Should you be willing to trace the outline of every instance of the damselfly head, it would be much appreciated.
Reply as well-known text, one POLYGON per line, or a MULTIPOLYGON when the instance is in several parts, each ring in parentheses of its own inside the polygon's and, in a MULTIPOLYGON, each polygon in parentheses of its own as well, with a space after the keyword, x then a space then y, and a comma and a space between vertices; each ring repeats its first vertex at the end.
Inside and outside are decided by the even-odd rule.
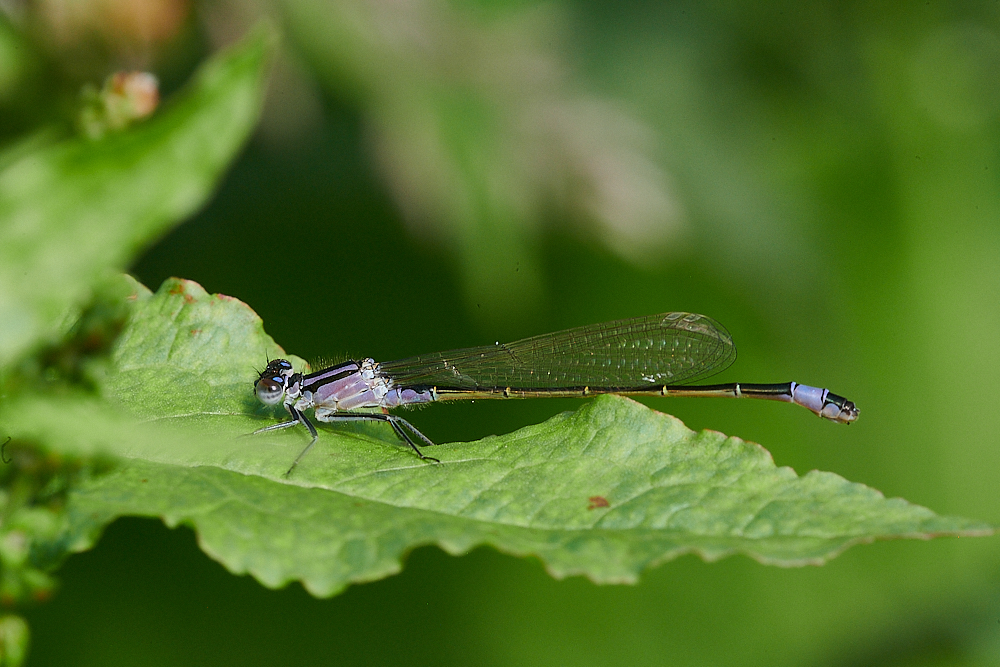
POLYGON ((293 369, 291 363, 282 359, 275 359, 270 362, 254 384, 256 394, 260 401, 267 405, 274 405, 281 401, 287 387, 289 377, 292 375, 293 369))

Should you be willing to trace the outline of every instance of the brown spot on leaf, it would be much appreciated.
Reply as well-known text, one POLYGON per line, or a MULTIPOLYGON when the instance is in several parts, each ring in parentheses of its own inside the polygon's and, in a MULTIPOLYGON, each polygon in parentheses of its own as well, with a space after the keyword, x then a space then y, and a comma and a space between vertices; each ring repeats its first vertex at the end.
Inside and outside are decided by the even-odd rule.
POLYGON ((598 508, 609 507, 610 505, 608 501, 605 497, 601 496, 591 496, 589 499, 588 510, 592 510, 598 508))

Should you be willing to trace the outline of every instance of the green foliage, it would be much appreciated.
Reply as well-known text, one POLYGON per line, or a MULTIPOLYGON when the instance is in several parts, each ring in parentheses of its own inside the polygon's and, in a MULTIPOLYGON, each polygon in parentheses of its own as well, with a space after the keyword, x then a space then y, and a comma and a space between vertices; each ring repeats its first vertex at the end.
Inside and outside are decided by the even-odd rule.
POLYGON ((26 657, 29 639, 29 631, 27 623, 18 616, 8 614, 0 617, 0 667, 16 667, 22 664, 26 657))
MULTIPOLYGON (((0 600, 7 604, 46 599, 54 586, 49 572, 67 553, 82 547, 67 529, 67 491, 105 466, 99 453, 108 449, 109 440, 126 443, 133 423, 94 393, 109 368, 105 356, 125 323, 128 309, 125 298, 135 291, 116 274, 153 240, 203 204, 257 122, 271 36, 261 29, 239 46, 204 65, 187 90, 151 119, 126 132, 110 133, 98 142, 81 138, 55 141, 56 132, 43 132, 0 154, 0 408, 5 465, 0 466, 0 600), (43 429, 61 424, 72 436, 43 429)), ((12 660, 21 634, 8 622, 0 642, 5 659, 12 660)))
POLYGON ((402 557, 417 545, 436 544, 454 554, 482 544, 541 559, 554 576, 582 574, 598 582, 633 582, 647 566, 690 552, 711 560, 739 552, 771 565, 821 564, 852 544, 882 538, 988 534, 988 524, 945 517, 827 473, 797 474, 776 466, 762 447, 714 432, 694 433, 677 420, 622 398, 601 397, 572 412, 510 434, 436 448, 439 465, 419 461, 384 428, 324 429, 319 445, 287 481, 282 474, 308 440, 300 428, 245 438, 280 415, 257 405, 250 389, 255 365, 284 352, 265 334, 260 319, 242 303, 183 280, 168 280, 156 294, 117 273, 145 245, 200 206, 255 124, 269 39, 263 32, 204 67, 188 92, 150 120, 101 139, 29 144, 0 159, 0 362, 5 370, 0 418, 16 458, 5 472, 4 520, 0 543, 4 594, 17 601, 49 591, 48 573, 67 554, 90 547, 106 524, 123 515, 154 516, 195 527, 203 549, 235 572, 248 572, 270 587, 297 580, 315 595, 332 595, 352 582, 372 580, 400 570, 402 557))
POLYGON ((131 290, 107 290, 128 304, 129 316, 103 372, 93 374, 99 397, 61 396, 57 407, 48 396, 27 394, 11 403, 3 418, 18 439, 30 439, 65 452, 111 451, 123 460, 112 472, 83 479, 69 492, 65 533, 58 540, 74 549, 88 546, 103 525, 122 515, 161 516, 169 525, 188 524, 196 529, 203 549, 236 573, 248 572, 269 587, 299 579, 315 595, 332 595, 353 582, 372 580, 399 571, 403 554, 418 545, 435 544, 456 555, 484 543, 513 554, 538 556, 555 577, 582 574, 597 582, 635 582, 644 567, 693 551, 710 560, 739 552, 771 565, 820 564, 852 544, 881 538, 988 534, 987 524, 942 516, 829 473, 812 472, 800 478, 789 468, 777 468, 763 447, 711 431, 695 433, 675 419, 621 397, 602 397, 539 425, 475 442, 436 447, 440 465, 421 462, 385 428, 360 431, 324 429, 318 446, 287 481, 283 473, 309 438, 300 428, 244 438, 278 415, 253 405, 253 366, 282 352, 264 332, 259 318, 239 300, 207 293, 195 283, 172 278, 154 294, 130 280, 131 290))
POLYGON ((77 138, 18 153, 13 160, 0 155, 0 276, 0 369, 42 341, 51 340, 77 319, 79 307, 89 299, 92 287, 109 269, 123 269, 141 249, 203 205, 222 174, 255 125, 259 113, 268 36, 259 32, 239 49, 205 64, 184 95, 131 131, 108 135, 99 141, 77 138))

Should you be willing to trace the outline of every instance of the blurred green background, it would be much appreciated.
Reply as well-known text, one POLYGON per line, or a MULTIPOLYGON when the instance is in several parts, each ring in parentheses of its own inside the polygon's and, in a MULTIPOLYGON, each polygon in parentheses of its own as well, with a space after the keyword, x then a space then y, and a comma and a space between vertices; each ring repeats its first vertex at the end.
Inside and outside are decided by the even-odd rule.
MULTIPOLYGON (((284 29, 262 126, 208 207, 140 256, 131 271, 151 288, 173 275, 248 302, 284 349, 307 358, 363 355, 383 359, 515 338, 594 322, 678 309, 710 314, 733 332, 741 358, 719 381, 797 381, 829 387, 859 403, 863 418, 846 429, 780 404, 682 399, 647 401, 698 429, 709 428, 763 443, 781 466, 828 470, 943 513, 1000 522, 1000 415, 993 391, 1000 364, 1000 12, 997 3, 717 2, 289 0, 272 4, 167 0, 44 0, 0 4, 0 137, 5 143, 71 115, 81 86, 122 67, 154 71, 167 98, 207 54, 238 37, 264 13, 284 29)), ((68 560, 55 598, 28 611, 34 665, 278 664, 1000 665, 1000 544, 995 538, 882 543, 854 548, 824 567, 783 570, 738 557, 708 564, 691 555, 658 567, 634 587, 596 587, 584 579, 551 580, 538 562, 481 549, 457 559, 429 546, 411 553, 403 573, 323 601, 310 598, 297 584, 278 592, 229 573, 198 550, 193 532, 135 518, 114 523, 94 550, 68 560)), ((514 430, 580 404, 568 400, 441 405, 413 415, 421 430, 440 443, 514 430)))

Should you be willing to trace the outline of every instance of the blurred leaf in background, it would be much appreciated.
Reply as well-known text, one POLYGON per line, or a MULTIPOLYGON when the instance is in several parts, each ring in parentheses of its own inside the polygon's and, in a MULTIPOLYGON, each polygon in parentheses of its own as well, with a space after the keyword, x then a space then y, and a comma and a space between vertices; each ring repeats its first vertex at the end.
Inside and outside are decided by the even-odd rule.
POLYGON ((619 101, 585 90, 559 46, 566 14, 558 5, 526 6, 521 9, 457 7, 441 0, 381 2, 350 0, 342 2, 286 2, 279 5, 295 43, 327 89, 361 109, 370 144, 412 232, 441 242, 455 257, 468 305, 490 302, 490 323, 533 314, 541 307, 544 287, 538 244, 543 227, 562 217, 630 260, 654 261, 680 235, 680 210, 665 170, 657 163, 657 135, 619 101))
MULTIPOLYGON (((189 94, 133 133, 103 136, 113 125, 98 130, 100 120, 92 114, 86 132, 97 132, 95 137, 67 139, 36 150, 19 149, 0 159, 5 168, 0 173, 0 347, 0 365, 8 365, 34 345, 66 333, 91 295, 91 286, 107 272, 123 268, 135 252, 202 205, 225 167, 256 122, 261 84, 251 85, 239 80, 256 77, 263 50, 263 37, 256 53, 205 67, 189 94), (229 89, 216 83, 222 78, 233 82, 229 89)), ((146 89, 156 84, 146 79, 146 89)))

